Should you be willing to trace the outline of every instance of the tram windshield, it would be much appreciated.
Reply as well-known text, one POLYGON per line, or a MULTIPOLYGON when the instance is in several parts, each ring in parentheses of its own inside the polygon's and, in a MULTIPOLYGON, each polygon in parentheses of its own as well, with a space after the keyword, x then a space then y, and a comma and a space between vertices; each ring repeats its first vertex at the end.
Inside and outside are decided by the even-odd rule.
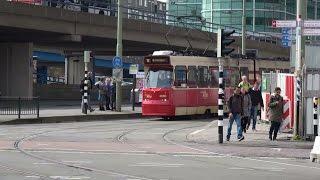
POLYGON ((148 71, 146 78, 146 87, 149 88, 165 88, 170 87, 172 86, 173 78, 173 72, 170 70, 156 70, 152 69, 148 71))

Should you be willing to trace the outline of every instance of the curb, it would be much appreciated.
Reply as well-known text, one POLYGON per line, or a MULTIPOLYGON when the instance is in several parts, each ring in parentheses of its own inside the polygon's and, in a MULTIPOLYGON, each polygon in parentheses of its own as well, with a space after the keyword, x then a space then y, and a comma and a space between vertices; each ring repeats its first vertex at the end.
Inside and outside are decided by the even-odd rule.
POLYGON ((105 114, 93 115, 85 115, 65 116, 45 117, 36 118, 24 119, 18 119, 2 122, 1 121, 0 125, 7 125, 26 124, 33 124, 52 123, 56 123, 75 122, 80 122, 99 121, 104 121, 117 120, 129 118, 142 118, 142 114, 140 113, 132 113, 128 114, 109 114, 103 115, 105 114))

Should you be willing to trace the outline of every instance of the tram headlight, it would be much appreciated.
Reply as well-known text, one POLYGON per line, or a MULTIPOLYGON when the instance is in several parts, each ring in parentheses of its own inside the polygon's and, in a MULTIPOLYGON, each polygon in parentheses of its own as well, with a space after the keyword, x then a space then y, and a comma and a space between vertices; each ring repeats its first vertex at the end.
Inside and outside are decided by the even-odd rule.
POLYGON ((163 101, 167 101, 168 100, 167 97, 169 97, 165 94, 161 94, 163 95, 159 95, 159 98, 163 101))
POLYGON ((144 100, 148 100, 152 98, 152 95, 148 94, 144 94, 144 100))

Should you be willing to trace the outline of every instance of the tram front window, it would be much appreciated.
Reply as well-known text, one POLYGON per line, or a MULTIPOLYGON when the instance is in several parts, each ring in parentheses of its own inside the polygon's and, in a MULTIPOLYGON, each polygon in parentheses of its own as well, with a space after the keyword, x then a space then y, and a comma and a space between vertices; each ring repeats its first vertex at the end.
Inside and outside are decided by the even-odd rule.
POLYGON ((149 70, 146 77, 146 87, 149 88, 167 88, 172 86, 173 78, 172 80, 173 74, 173 72, 169 70, 149 70))

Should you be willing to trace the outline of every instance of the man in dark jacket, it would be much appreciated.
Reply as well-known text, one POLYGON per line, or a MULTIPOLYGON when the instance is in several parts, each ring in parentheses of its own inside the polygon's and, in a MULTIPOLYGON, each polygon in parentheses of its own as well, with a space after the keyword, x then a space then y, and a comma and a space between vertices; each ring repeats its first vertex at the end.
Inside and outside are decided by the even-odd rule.
POLYGON ((259 83, 256 82, 254 85, 254 87, 249 89, 249 93, 251 98, 252 105, 251 110, 251 115, 248 126, 247 125, 247 129, 248 131, 250 124, 252 118, 252 130, 255 131, 256 131, 256 127, 257 115, 259 107, 260 106, 263 110, 264 106, 263 100, 261 92, 259 88, 259 83))
POLYGON ((276 140, 278 131, 280 127, 282 121, 283 111, 283 97, 279 94, 281 93, 281 89, 278 87, 276 87, 275 90, 275 94, 271 95, 270 99, 269 108, 269 120, 271 121, 271 125, 269 133, 269 139, 272 140, 276 140))
POLYGON ((244 138, 243 134, 242 136, 241 120, 241 116, 243 113, 243 98, 241 94, 240 93, 240 88, 238 87, 236 87, 234 91, 234 93, 230 98, 228 102, 228 107, 230 112, 229 115, 229 120, 228 131, 226 140, 229 141, 230 139, 233 122, 236 121, 237 127, 237 136, 239 141, 242 141, 244 138))

